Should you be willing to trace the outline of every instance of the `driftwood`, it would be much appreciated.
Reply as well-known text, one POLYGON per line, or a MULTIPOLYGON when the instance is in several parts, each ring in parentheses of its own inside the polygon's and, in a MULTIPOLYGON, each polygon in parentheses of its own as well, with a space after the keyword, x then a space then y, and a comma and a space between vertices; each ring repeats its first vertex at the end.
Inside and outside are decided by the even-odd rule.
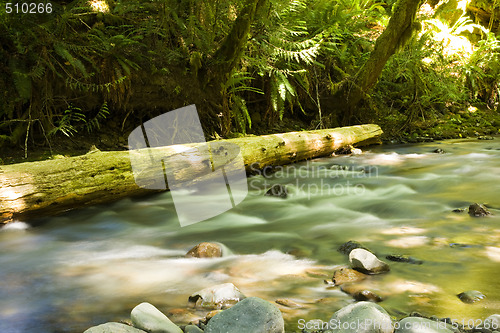
MULTIPOLYGON (((133 151, 116 151, 106 152, 96 151, 80 156, 0 166, 0 223, 6 223, 18 219, 26 219, 59 213, 76 208, 113 201, 124 197, 142 195, 165 189, 160 187, 156 190, 142 188, 137 185, 131 165, 131 158, 133 151)), ((321 130, 296 132, 216 141, 211 141, 210 145, 223 146, 238 146, 247 172, 269 166, 283 165, 303 160, 329 155, 339 149, 349 145, 360 146, 378 143, 382 131, 378 125, 363 125, 321 130)), ((191 164, 198 164, 198 168, 184 168, 180 165, 174 167, 183 171, 177 176, 182 182, 197 177, 197 172, 203 173, 209 164, 201 159, 192 159, 191 164)), ((196 149, 199 144, 191 144, 152 148, 153 155, 169 156, 179 154, 179 147, 196 149)), ((142 170, 144 174, 165 170, 165 165, 159 165, 157 169, 142 170)), ((218 150, 212 147, 210 160, 218 154, 218 150)))

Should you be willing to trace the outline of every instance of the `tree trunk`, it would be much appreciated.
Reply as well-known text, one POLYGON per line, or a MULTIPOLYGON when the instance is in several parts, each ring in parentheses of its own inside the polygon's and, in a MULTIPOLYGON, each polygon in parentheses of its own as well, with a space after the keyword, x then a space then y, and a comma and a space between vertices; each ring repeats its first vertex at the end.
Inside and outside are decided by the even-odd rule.
MULTIPOLYGON (((116 200, 125 197, 153 193, 158 190, 142 189, 136 184, 128 151, 101 152, 97 151, 81 156, 0 166, 0 223, 4 223, 17 219, 24 219, 60 213, 72 209, 116 200)), ((213 146, 227 143, 239 146, 247 172, 273 165, 281 165, 332 154, 335 150, 350 145, 364 145, 378 143, 382 131, 378 125, 361 125, 357 126, 332 129, 298 132, 232 139, 210 142, 213 146)), ((191 168, 176 168, 181 174, 176 176, 187 182, 196 178, 201 171, 208 166, 210 161, 200 159, 189 161, 191 168)), ((163 157, 174 156, 182 147, 178 145, 154 148, 154 155, 163 157)), ((212 148, 210 160, 216 157, 218 161, 225 156, 212 148)), ((164 172, 160 162, 156 169, 151 168, 148 172, 164 172)), ((200 144, 191 144, 188 148, 195 147, 200 144)))
POLYGON ((267 0, 247 0, 247 1, 243 8, 234 22, 231 30, 213 56, 213 61, 210 65, 212 68, 211 75, 206 75, 207 69, 203 67, 202 72, 204 75, 205 85, 209 85, 214 82, 218 84, 226 81, 229 75, 237 65, 246 46, 251 26, 254 21, 259 9, 263 7, 267 0))
POLYGON ((338 92, 345 103, 345 108, 342 122, 344 125, 352 123, 352 119, 356 109, 364 98, 367 92, 374 86, 380 75, 386 63, 389 59, 398 49, 404 45, 411 35, 415 28, 414 20, 417 12, 422 4, 422 0, 399 0, 394 7, 394 12, 386 28, 376 41, 374 49, 371 53, 368 60, 359 71, 353 81, 345 84, 338 92))

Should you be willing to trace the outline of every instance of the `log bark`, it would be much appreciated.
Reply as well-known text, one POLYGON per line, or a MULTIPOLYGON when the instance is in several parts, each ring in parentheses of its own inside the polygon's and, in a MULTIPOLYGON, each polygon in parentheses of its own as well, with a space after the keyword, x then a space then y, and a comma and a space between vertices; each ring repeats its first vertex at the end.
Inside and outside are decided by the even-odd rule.
MULTIPOLYGON (((139 187, 136 183, 131 164, 131 156, 135 151, 118 151, 106 152, 96 151, 81 156, 0 166, 0 224, 16 220, 56 214, 76 208, 113 201, 125 197, 143 195, 156 191, 139 187)), ((224 152, 213 150, 214 145, 229 144, 239 147, 247 172, 270 166, 283 165, 303 160, 330 155, 338 149, 350 145, 361 146, 380 142, 382 131, 378 125, 369 124, 331 129, 287 133, 216 141, 212 141, 211 160, 224 152)), ((188 162, 195 165, 188 169, 181 165, 174 165, 176 169, 181 171, 176 177, 187 182, 198 176, 210 164, 202 159, 193 159, 188 162)), ((172 156, 187 148, 195 148, 201 144, 191 144, 152 148, 150 154, 158 156, 172 156)), ((144 172, 163 172, 165 167, 159 164, 156 168, 152 168, 144 172)))

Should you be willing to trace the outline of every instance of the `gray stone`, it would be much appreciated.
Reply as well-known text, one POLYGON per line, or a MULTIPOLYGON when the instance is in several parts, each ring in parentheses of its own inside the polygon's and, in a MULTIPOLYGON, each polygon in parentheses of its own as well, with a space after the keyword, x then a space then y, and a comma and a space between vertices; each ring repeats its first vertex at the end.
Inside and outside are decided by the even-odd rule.
POLYGON ((500 314, 493 314, 485 319, 484 322, 484 328, 487 328, 491 330, 496 330, 500 329, 500 314))
POLYGON ((395 333, 453 333, 453 330, 450 329, 452 326, 442 321, 437 321, 424 318, 416 317, 406 317, 396 324, 396 328, 395 333))
POLYGON ((149 333, 182 333, 182 330, 176 325, 166 316, 155 307, 149 303, 145 302, 136 306, 131 312, 131 319, 134 326, 145 331, 149 333))
POLYGON ((185 333, 203 333, 203 330, 202 330, 198 327, 194 325, 187 325, 184 330, 185 333))
POLYGON ((232 307, 214 316, 208 323, 204 333, 284 333, 284 321, 280 310, 274 305, 262 299, 255 297, 249 297, 239 302, 232 307))
POLYGON ((366 250, 359 248, 352 250, 349 254, 349 260, 353 268, 367 274, 377 274, 389 271, 390 269, 388 264, 380 260, 372 253, 366 250))
POLYGON ((231 283, 226 283, 204 289, 192 294, 189 298, 189 302, 193 303, 202 307, 209 308, 220 308, 229 306, 234 304, 247 297, 242 293, 231 283))
POLYGON ((124 324, 115 322, 110 322, 103 324, 89 328, 83 333, 145 333, 144 331, 124 324))
POLYGON ((325 332, 334 333, 393 333, 393 327, 391 319, 388 313, 379 305, 369 302, 358 302, 347 306, 334 313, 329 322, 330 328, 331 329, 325 332))

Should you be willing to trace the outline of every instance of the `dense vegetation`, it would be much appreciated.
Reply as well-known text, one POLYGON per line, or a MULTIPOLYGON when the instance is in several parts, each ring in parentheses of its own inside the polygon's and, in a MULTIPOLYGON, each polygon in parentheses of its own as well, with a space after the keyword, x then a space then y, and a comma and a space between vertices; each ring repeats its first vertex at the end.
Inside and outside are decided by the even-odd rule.
POLYGON ((423 136, 450 137, 479 133, 496 133, 499 127, 500 73, 500 43, 493 14, 489 21, 477 20, 484 26, 474 23, 474 12, 466 9, 466 1, 429 1, 423 4, 415 0, 221 0, 205 1, 183 0, 114 0, 52 1, 53 12, 41 14, 6 13, 3 1, 0 16, 0 146, 23 151, 53 144, 56 137, 96 137, 105 146, 124 144, 131 129, 156 115, 185 105, 197 104, 208 138, 306 128, 316 128, 370 122, 380 123, 391 137, 405 136, 412 138, 423 136), (419 11, 411 14, 411 26, 399 37, 395 53, 386 62, 372 56, 372 60, 379 61, 381 73, 372 84, 359 84, 378 38, 387 26, 391 18, 405 9, 411 1, 419 11), (354 90, 359 98, 352 104, 354 90))

